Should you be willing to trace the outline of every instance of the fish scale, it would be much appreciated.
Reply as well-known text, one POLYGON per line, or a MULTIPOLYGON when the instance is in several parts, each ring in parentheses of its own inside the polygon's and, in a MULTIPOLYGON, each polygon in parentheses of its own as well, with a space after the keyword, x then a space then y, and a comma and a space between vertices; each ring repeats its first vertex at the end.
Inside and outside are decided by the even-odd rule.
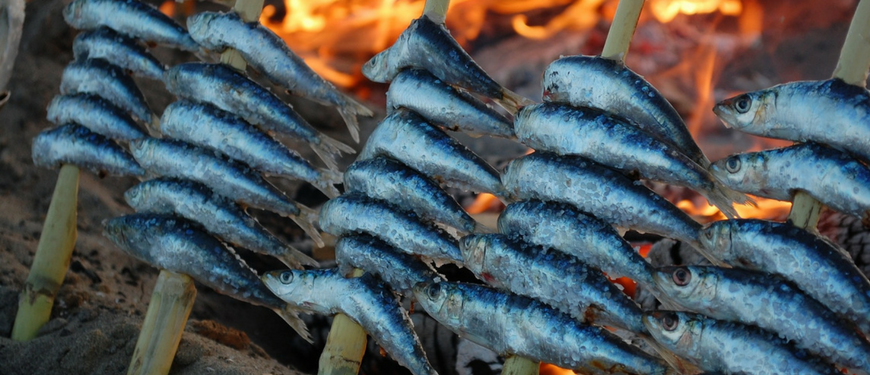
POLYGON ((84 93, 69 95, 59 95, 54 97, 47 108, 47 119, 56 125, 61 125, 69 123, 74 123, 84 126, 93 131, 113 139, 127 141, 147 136, 140 127, 125 111, 108 101, 96 95, 84 93))
POLYGON ((165 70, 165 66, 136 42, 136 40, 118 33, 106 27, 102 27, 96 30, 79 33, 73 43, 73 53, 77 60, 85 60, 91 58, 98 58, 103 59, 121 68, 131 72, 136 76, 162 81, 165 70))
POLYGON ((127 75, 122 69, 102 59, 89 59, 82 61, 75 60, 64 68, 60 88, 60 93, 65 95, 69 94, 86 93, 99 96, 111 102, 134 116, 147 125, 151 125, 156 119, 148 105, 144 96, 138 88, 132 78, 127 75))
POLYGON ((70 164, 85 168, 99 175, 109 174, 114 175, 122 175, 143 176, 146 172, 127 151, 111 140, 82 126, 71 124, 67 124, 59 127, 41 132, 34 138, 32 148, 32 159, 36 166, 47 168, 58 168, 64 164, 70 164))
POLYGON ((358 233, 341 236, 335 244, 335 259, 342 273, 349 274, 353 268, 358 268, 377 275, 394 290, 409 295, 412 288, 415 284, 441 277, 431 266, 421 261, 416 256, 404 253, 384 241, 370 235, 358 233))

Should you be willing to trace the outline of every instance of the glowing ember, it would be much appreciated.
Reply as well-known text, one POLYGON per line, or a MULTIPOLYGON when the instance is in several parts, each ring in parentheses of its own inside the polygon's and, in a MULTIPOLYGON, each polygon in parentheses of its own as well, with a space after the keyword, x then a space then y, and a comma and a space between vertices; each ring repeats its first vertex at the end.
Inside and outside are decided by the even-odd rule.
POLYGON ((649 2, 650 9, 658 21, 664 23, 670 22, 674 18, 681 13, 689 15, 719 12, 725 15, 735 16, 741 14, 743 7, 740 0, 654 0, 649 2))
POLYGON ((503 210, 504 206, 499 199, 495 196, 491 194, 487 193, 480 193, 476 198, 468 207, 464 207, 469 214, 479 214, 485 212, 492 211, 499 212, 503 210))
POLYGON ((561 368, 551 364, 541 363, 539 370, 539 375, 573 375, 576 373, 570 370, 561 368))

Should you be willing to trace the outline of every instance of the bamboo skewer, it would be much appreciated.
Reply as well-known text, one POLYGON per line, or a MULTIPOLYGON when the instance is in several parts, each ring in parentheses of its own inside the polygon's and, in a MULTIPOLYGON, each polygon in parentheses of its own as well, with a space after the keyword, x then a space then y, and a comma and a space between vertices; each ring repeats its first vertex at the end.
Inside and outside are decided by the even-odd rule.
MULTIPOLYGON (((870 0, 860 0, 854 15, 834 72, 832 77, 841 79, 850 84, 866 88, 866 82, 870 68, 870 0)), ((803 192, 798 192, 795 196, 793 205, 788 218, 794 225, 807 229, 814 230, 818 222, 822 204, 803 192)))
MULTIPOLYGON (((359 371, 360 365, 366 349, 367 335, 362 327, 343 314, 337 314, 330 329, 325 347, 319 359, 318 375, 356 375, 359 371)), ((351 277, 361 277, 365 271, 358 269, 354 269, 351 277)))
POLYGON ((506 359, 503 368, 502 375, 539 375, 540 363, 527 358, 515 355, 512 355, 506 359))
POLYGON ((11 337, 15 341, 27 341, 33 339, 41 327, 49 320, 55 297, 65 277, 76 240, 77 198, 80 172, 78 167, 68 164, 61 167, 35 255, 29 274, 19 300, 19 305, 11 337))
POLYGON ((450 0, 427 0, 425 3, 424 9, 422 14, 426 16, 431 20, 436 23, 440 24, 444 24, 449 6, 450 0))

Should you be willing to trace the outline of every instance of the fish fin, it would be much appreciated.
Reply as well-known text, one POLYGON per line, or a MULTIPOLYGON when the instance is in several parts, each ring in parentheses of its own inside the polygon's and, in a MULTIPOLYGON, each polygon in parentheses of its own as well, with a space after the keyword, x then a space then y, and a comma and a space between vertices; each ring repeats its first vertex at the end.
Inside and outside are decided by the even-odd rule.
POLYGON ((731 189, 722 185, 717 182, 711 190, 701 192, 711 205, 715 206, 729 219, 739 218, 739 214, 733 206, 733 202, 742 203, 752 200, 744 194, 731 189))
POLYGON ((639 337, 648 345, 666 362, 678 373, 684 375, 689 375, 702 373, 703 371, 695 365, 680 357, 672 351, 653 339, 653 338, 644 334, 638 334, 639 337))
POLYGON ((289 245, 286 245, 282 254, 276 257, 289 268, 294 269, 302 269, 302 266, 306 266, 319 267, 319 263, 315 260, 297 249, 289 245))
POLYGON ((732 268, 731 265, 719 259, 714 256, 712 251, 703 246, 699 241, 683 241, 693 247, 697 251, 715 266, 725 268, 732 268))
POLYGON ((320 233, 313 224, 318 222, 318 212, 304 205, 297 203, 296 206, 301 212, 297 215, 290 218, 303 229, 308 236, 314 241, 317 247, 324 247, 325 244, 321 237, 320 233))
POLYGON ((359 143, 359 126, 357 116, 361 115, 369 117, 373 116, 373 112, 362 104, 349 97, 344 94, 344 104, 338 107, 338 111, 346 124, 353 140, 357 143, 359 143))
POLYGON ((337 140, 322 134, 319 135, 320 144, 310 144, 313 150, 318 156, 327 166, 330 170, 337 170, 338 168, 335 159, 335 157, 344 153, 351 154, 355 154, 356 152, 353 148, 337 140))
POLYGON ((319 169, 320 178, 310 183, 326 195, 330 199, 334 198, 340 195, 339 190, 333 185, 343 183, 343 173, 339 171, 330 169, 319 169))
POLYGON ((312 345, 313 341, 306 325, 299 317, 299 310, 288 304, 281 308, 274 311, 306 341, 312 345))
POLYGON ((488 234, 492 233, 496 233, 498 232, 494 229, 489 227, 479 222, 475 222, 473 230, 473 233, 488 234))
POLYGON ((503 97, 500 99, 494 99, 498 104, 513 115, 516 114, 519 109, 524 106, 535 104, 535 102, 531 100, 513 92, 507 89, 503 89, 502 93, 503 97))

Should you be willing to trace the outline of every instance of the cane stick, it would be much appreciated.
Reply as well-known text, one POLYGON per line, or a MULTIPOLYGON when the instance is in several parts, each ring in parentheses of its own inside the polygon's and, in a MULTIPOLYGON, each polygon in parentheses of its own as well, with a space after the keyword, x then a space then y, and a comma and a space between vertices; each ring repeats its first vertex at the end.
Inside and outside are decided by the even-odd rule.
POLYGON ((427 0, 424 7, 423 14, 429 18, 432 21, 439 24, 444 24, 449 6, 450 0, 427 0))
POLYGON ((605 41, 601 56, 607 59, 624 61, 630 45, 631 39, 635 31, 636 27, 644 2, 643 0, 621 0, 618 5, 612 24, 605 41))
MULTIPOLYGON (((855 12, 836 67, 833 76, 853 85, 865 87, 870 67, 870 0, 861 0, 855 12)), ((789 215, 789 220, 796 226, 813 230, 817 225, 822 204, 803 192, 798 192, 795 196, 793 205, 789 215)))
MULTIPOLYGON (((324 350, 320 356, 318 370, 318 375, 356 375, 359 371, 360 365, 366 349, 367 334, 359 325, 343 314, 337 314, 333 321, 324 350)), ((359 277, 363 275, 364 271, 355 268, 351 277, 359 277)))

